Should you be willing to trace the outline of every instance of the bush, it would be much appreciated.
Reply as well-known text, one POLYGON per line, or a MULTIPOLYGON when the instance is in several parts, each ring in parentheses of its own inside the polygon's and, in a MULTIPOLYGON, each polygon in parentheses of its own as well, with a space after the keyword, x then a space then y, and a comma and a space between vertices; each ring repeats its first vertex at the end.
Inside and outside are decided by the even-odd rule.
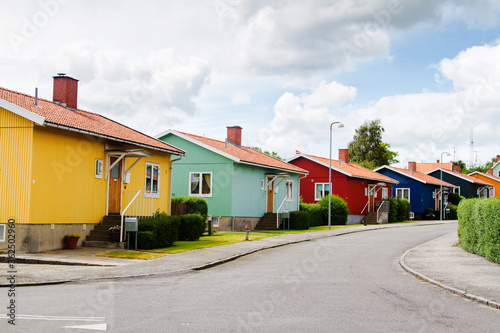
POLYGON ((389 223, 400 222, 404 221, 409 220, 410 213, 411 209, 410 206, 410 202, 406 199, 402 199, 390 197, 392 198, 385 199, 390 202, 389 214, 388 219, 389 223))
POLYGON ((450 204, 457 206, 464 197, 461 197, 459 194, 455 193, 449 193, 448 195, 448 199, 447 199, 450 204))
POLYGON ((305 230, 309 229, 309 213, 305 211, 294 211, 290 212, 290 229, 297 230, 305 230))
POLYGON ((142 234, 141 238, 144 243, 141 243, 138 233, 138 248, 145 249, 170 247, 177 239, 180 221, 180 216, 169 216, 164 212, 160 213, 158 210, 153 217, 139 221, 138 230, 140 232, 151 232, 154 239, 150 240, 150 234, 142 234))
POLYGON ((187 205, 187 214, 198 214, 202 216, 204 221, 206 221, 208 214, 208 207, 207 203, 205 199, 201 197, 179 196, 177 197, 173 197, 172 200, 173 203, 179 202, 188 204, 187 205))
POLYGON ((154 243, 155 235, 153 231, 138 231, 137 236, 137 238, 138 248, 147 250, 155 248, 154 247, 154 243))
MULTIPOLYGON (((346 202, 342 198, 337 195, 331 195, 331 224, 336 225, 344 225, 347 223, 349 212, 346 202)), ((328 196, 324 196, 318 203, 323 212, 324 219, 326 219, 326 225, 328 220, 328 203, 329 201, 328 196)))
POLYGON ((450 209, 450 213, 447 215, 447 219, 450 220, 454 220, 458 219, 457 213, 458 205, 449 204, 446 208, 446 209, 450 209))
POLYGON ((462 200, 458 206, 458 214, 459 226, 458 231, 459 239, 459 243, 464 250, 480 255, 493 262, 500 263, 500 200, 496 198, 488 199, 472 199, 462 200))
POLYGON ((300 211, 304 211, 304 212, 308 213, 309 217, 308 218, 310 227, 324 225, 324 216, 323 212, 321 208, 318 204, 310 204, 300 203, 300 211))
POLYGON ((178 234, 178 240, 182 241, 186 240, 191 241, 199 240, 205 229, 206 225, 205 221, 201 215, 197 214, 188 214, 180 217, 180 222, 178 234))

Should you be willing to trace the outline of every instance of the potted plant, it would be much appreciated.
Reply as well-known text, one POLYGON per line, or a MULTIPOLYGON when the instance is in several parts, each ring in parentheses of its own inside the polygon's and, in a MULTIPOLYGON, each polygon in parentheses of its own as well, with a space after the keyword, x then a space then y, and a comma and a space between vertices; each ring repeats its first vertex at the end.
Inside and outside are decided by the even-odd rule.
POLYGON ((115 225, 109 228, 110 234, 110 241, 113 242, 119 242, 120 240, 120 225, 115 225))
POLYGON ((79 239, 81 236, 80 234, 76 233, 72 233, 65 235, 64 239, 66 244, 67 249, 76 249, 79 239))

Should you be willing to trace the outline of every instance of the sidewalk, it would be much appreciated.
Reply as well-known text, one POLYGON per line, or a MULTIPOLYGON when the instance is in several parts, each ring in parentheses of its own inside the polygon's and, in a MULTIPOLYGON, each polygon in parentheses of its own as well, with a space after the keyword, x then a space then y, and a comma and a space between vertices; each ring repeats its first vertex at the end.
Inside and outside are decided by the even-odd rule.
MULTIPOLYGON (((59 250, 33 254, 17 254, 16 258, 18 261, 15 266, 17 286, 37 285, 78 281, 158 275, 205 268, 220 264, 254 252, 275 247, 317 239, 364 231, 405 226, 412 226, 408 224, 384 224, 345 228, 285 235, 258 240, 192 251, 144 261, 140 260, 96 257, 95 254, 112 251, 112 249, 80 248, 73 250, 59 250), (19 263, 25 260, 52 263, 50 264, 33 264, 19 263)), ((451 233, 407 251, 400 259, 401 266, 410 273, 437 285, 464 296, 500 309, 500 265, 491 263, 483 258, 464 251, 459 247, 452 246, 458 242, 456 233, 451 233)), ((417 222, 415 226, 439 224, 439 221, 417 222)), ((5 272, 9 270, 7 263, 0 263, 0 269, 5 272)), ((1 287, 9 286, 2 281, 1 287)), ((441 223, 457 223, 451 221, 441 223)))

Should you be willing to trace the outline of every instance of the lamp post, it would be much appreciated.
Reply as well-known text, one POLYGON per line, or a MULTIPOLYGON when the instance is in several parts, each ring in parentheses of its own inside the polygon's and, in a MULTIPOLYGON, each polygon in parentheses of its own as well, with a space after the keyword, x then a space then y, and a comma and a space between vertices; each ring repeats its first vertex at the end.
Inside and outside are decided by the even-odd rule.
POLYGON ((442 221, 443 199, 443 186, 442 173, 443 155, 446 156, 450 156, 450 153, 446 152, 442 152, 440 162, 441 162, 440 175, 440 221, 442 221))
POLYGON ((330 153, 329 160, 329 190, 328 197, 329 195, 328 212, 328 229, 331 230, 331 196, 332 188, 331 175, 332 147, 332 127, 334 124, 338 124, 337 128, 343 128, 344 124, 341 122, 332 122, 330 125, 330 138, 329 142, 330 146, 329 153, 330 153))

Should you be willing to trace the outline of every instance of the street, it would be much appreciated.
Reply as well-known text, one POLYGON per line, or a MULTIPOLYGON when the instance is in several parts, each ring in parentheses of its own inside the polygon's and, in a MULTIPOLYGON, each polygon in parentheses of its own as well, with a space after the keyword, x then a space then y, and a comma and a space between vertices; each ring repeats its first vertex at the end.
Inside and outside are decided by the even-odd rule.
MULTIPOLYGON (((392 228, 326 238, 258 252, 210 269, 177 273, 153 277, 95 281, 34 287, 19 287, 17 291, 18 314, 15 328, 10 325, 4 332, 86 332, 90 331, 127 332, 468 332, 495 332, 500 326, 500 311, 469 301, 428 283, 423 282, 403 271, 398 262, 404 251, 442 235, 456 231, 456 223, 431 226, 392 228)), ((2 320, 0 327, 6 327, 8 321, 2 320)))

